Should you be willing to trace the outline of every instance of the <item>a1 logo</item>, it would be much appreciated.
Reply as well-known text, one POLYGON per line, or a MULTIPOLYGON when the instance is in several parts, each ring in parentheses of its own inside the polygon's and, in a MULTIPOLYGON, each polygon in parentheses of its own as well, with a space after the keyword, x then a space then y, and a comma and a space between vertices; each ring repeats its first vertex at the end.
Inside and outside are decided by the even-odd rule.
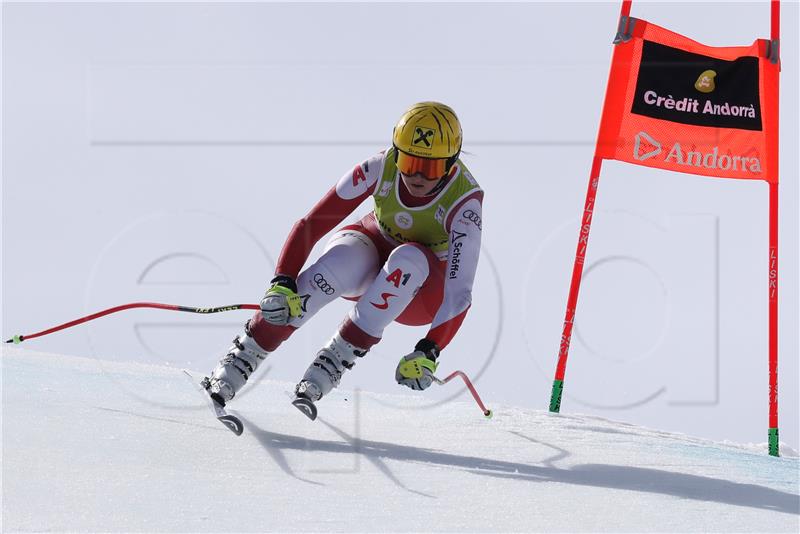
POLYGON ((399 269, 395 269, 386 279, 386 281, 391 282, 397 289, 402 285, 406 285, 410 279, 411 275, 407 273, 405 274, 399 269))

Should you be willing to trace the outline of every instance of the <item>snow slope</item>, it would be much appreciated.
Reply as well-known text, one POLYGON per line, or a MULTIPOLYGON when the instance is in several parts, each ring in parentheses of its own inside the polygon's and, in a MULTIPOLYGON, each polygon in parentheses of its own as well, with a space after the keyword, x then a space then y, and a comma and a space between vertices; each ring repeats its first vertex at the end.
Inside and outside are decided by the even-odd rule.
POLYGON ((290 384, 261 380, 231 404, 246 424, 245 434, 238 438, 212 419, 201 398, 178 370, 165 367, 116 363, 4 348, 2 359, 3 387, 3 531, 771 531, 796 532, 800 529, 797 453, 786 449, 782 458, 767 457, 764 447, 711 442, 591 417, 494 405, 495 419, 486 421, 468 397, 435 408, 419 409, 423 396, 389 396, 341 390, 320 402, 320 419, 312 423, 287 403, 290 384))

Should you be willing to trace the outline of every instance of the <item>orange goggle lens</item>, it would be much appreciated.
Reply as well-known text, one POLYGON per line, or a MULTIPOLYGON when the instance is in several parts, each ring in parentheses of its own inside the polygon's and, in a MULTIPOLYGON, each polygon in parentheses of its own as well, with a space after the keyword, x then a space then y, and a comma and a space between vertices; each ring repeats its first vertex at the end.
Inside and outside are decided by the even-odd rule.
POLYGON ((427 180, 438 180, 446 174, 447 170, 447 159, 432 159, 419 157, 410 155, 403 152, 397 151, 397 167, 400 172, 409 176, 421 173, 427 180))

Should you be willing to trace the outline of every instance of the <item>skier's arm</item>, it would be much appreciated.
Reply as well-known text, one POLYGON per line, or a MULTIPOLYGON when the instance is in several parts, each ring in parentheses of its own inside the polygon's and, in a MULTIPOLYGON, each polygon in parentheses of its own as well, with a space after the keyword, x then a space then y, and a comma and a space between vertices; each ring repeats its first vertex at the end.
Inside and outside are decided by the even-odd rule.
POLYGON ((341 222, 372 194, 380 174, 384 155, 381 153, 365 161, 343 176, 312 209, 309 213, 295 223, 281 251, 275 272, 276 276, 283 276, 295 279, 306 261, 315 244, 326 234, 341 222))
POLYGON ((482 192, 476 192, 456 206, 451 212, 449 224, 450 242, 445 276, 443 300, 435 316, 430 329, 425 338, 435 344, 439 350, 444 349, 451 341, 460 327, 471 304, 472 289, 480 253, 482 226, 482 192))

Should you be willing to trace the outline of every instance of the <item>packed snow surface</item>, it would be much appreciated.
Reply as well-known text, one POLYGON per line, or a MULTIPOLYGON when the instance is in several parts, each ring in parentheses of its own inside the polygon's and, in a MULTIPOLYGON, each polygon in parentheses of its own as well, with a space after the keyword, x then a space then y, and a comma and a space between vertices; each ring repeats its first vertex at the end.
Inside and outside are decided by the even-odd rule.
POLYGON ((494 419, 486 420, 466 393, 456 401, 432 407, 423 394, 391 396, 340 390, 319 402, 320 418, 312 423, 288 403, 291 384, 255 379, 229 407, 244 420, 245 433, 237 438, 212 417, 199 393, 178 369, 37 353, 14 347, 3 349, 2 530, 7 531, 738 531, 800 532, 800 505, 797 454, 786 448, 781 459, 767 456, 764 447, 711 442, 592 417, 494 405, 494 419))

